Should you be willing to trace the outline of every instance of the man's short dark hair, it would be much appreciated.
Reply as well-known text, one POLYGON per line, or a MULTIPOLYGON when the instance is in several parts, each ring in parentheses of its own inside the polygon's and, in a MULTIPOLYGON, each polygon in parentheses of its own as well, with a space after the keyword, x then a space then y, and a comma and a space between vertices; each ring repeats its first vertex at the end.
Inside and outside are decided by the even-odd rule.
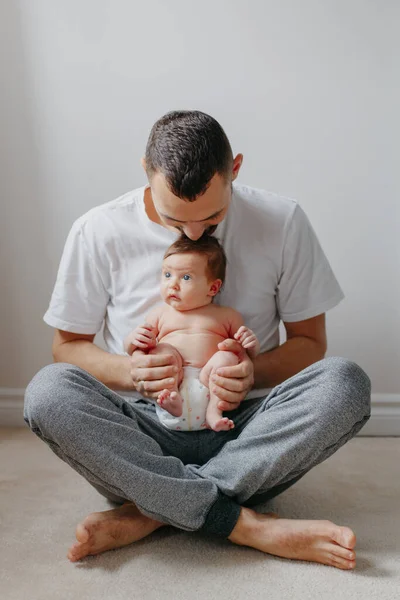
POLYGON ((223 284, 225 280, 227 259, 223 248, 217 239, 212 236, 204 235, 197 240, 193 240, 183 235, 167 249, 164 256, 164 260, 170 256, 176 254, 182 254, 195 253, 207 257, 207 267, 206 274, 210 282, 220 278, 223 284))
POLYGON ((210 181, 217 172, 229 183, 233 165, 233 153, 228 139, 220 124, 212 117, 200 111, 172 111, 160 118, 153 126, 146 147, 146 169, 149 181, 156 172, 161 172, 165 177, 170 191, 176 196, 184 200, 193 201, 206 192, 210 181))

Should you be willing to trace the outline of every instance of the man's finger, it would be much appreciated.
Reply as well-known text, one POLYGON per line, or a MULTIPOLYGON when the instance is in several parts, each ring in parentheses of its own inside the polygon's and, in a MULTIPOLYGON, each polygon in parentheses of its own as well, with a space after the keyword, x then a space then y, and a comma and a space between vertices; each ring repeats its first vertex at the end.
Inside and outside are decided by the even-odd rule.
POLYGON ((218 409, 222 411, 227 411, 234 410, 239 407, 241 403, 239 402, 234 403, 222 401, 221 400, 218 404, 218 409))
POLYGON ((216 375, 212 375, 211 382, 212 391, 218 395, 220 395, 212 388, 216 387, 228 390, 234 392, 241 392, 247 389, 248 383, 246 378, 240 379, 223 378, 216 375))
POLYGON ((219 376, 229 378, 243 378, 248 377, 250 373, 249 374, 250 369, 246 363, 238 363, 240 364, 229 367, 222 367, 217 369, 215 373, 219 376))
POLYGON ((229 338, 218 344, 219 351, 220 350, 230 351, 238 355, 243 354, 243 349, 241 345, 238 341, 229 338))
POLYGON ((132 370, 136 380, 145 381, 153 381, 162 380, 168 378, 177 378, 177 372, 176 367, 172 366, 165 366, 165 367, 141 368, 134 369, 132 370))
POLYGON ((163 354, 151 354, 145 355, 141 354, 140 357, 133 358, 135 367, 138 368, 148 368, 157 367, 161 366, 174 365, 175 361, 173 355, 163 354))
POLYGON ((217 386, 216 385, 214 394, 216 394, 220 401, 224 401, 230 403, 240 403, 244 396, 244 391, 239 392, 227 390, 228 389, 217 386))
POLYGON ((147 395, 154 394, 157 396, 164 388, 170 389, 174 387, 175 383, 174 379, 170 379, 162 379, 151 381, 143 381, 142 384, 143 392, 147 395))

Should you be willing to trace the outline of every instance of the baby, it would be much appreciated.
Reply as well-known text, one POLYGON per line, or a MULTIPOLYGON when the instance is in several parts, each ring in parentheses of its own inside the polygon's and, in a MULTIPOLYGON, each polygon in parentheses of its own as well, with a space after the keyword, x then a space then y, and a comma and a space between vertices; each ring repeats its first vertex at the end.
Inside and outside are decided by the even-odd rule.
POLYGON ((170 429, 187 431, 210 428, 215 431, 228 430, 234 427, 233 421, 222 414, 218 407, 219 398, 213 393, 210 378, 219 367, 238 365, 238 357, 232 352, 218 350, 218 344, 228 338, 233 338, 239 342, 253 360, 260 351, 259 343, 254 333, 243 324, 242 316, 234 309, 213 304, 213 300, 220 290, 225 279, 226 261, 224 250, 215 237, 204 236, 195 242, 183 236, 168 248, 163 259, 161 286, 161 296, 165 303, 150 312, 144 325, 138 327, 129 334, 124 342, 124 349, 130 356, 136 349, 151 354, 174 354, 179 371, 173 389, 164 389, 159 395, 157 401, 157 414, 163 424, 170 429))

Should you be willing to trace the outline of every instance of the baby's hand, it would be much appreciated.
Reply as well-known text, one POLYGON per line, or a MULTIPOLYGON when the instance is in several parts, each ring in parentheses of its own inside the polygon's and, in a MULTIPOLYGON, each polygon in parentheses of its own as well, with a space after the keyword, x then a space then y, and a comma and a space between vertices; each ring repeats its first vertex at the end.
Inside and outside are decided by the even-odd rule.
POLYGON ((154 327, 148 324, 143 325, 138 327, 134 330, 125 338, 124 345, 124 349, 127 354, 131 355, 135 349, 148 350, 154 348, 157 344, 156 336, 156 332, 154 327))
POLYGON ((235 339, 241 344, 243 348, 247 350, 252 359, 256 356, 260 352, 260 348, 258 340, 256 336, 252 330, 245 326, 241 326, 238 330, 234 335, 234 339, 235 339))

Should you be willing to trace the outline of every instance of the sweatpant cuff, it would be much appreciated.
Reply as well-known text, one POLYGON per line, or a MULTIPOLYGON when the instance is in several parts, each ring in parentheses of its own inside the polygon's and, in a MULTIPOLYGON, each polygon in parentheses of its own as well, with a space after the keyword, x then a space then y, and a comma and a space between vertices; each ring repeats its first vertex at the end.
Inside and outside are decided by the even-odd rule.
POLYGON ((238 520, 241 509, 241 506, 239 505, 230 498, 218 491, 218 496, 216 500, 209 511, 205 521, 200 531, 204 531, 208 534, 212 534, 221 537, 226 538, 230 535, 238 520))

